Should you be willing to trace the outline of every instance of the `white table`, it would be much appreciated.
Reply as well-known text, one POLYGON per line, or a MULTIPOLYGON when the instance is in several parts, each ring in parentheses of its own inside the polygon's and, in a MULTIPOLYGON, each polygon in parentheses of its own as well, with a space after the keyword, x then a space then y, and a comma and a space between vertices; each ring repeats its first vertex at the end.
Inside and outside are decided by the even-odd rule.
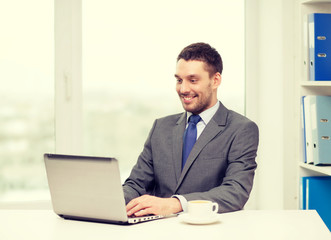
POLYGON ((178 217, 164 219, 128 226, 67 220, 63 220, 49 210, 0 210, 0 239, 3 240, 36 240, 40 239, 44 240, 53 239, 60 240, 89 239, 106 240, 147 239, 200 239, 204 240, 208 239, 227 240, 251 239, 286 240, 331 240, 331 234, 319 216, 316 211, 284 210, 273 210, 269 211, 259 210, 254 211, 248 210, 229 213, 219 215, 219 222, 208 225, 191 225, 181 222, 178 217))

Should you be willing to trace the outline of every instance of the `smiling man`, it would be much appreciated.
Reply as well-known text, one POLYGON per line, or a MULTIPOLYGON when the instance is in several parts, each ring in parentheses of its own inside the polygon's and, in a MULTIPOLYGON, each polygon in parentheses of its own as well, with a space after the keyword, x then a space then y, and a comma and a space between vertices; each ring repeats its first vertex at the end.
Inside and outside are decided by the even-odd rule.
POLYGON ((255 123, 243 116, 226 108, 217 98, 217 90, 220 85, 223 66, 221 57, 217 51, 206 43, 195 43, 184 48, 177 58, 177 63, 175 77, 177 81, 176 90, 185 111, 186 112, 161 118, 155 121, 141 153, 129 177, 124 183, 123 188, 127 205, 127 214, 139 216, 150 214, 167 215, 187 210, 187 201, 201 199, 210 200, 219 204, 219 213, 239 210, 242 209, 248 199, 252 188, 255 170, 257 166, 255 159, 258 146, 258 128, 255 123))

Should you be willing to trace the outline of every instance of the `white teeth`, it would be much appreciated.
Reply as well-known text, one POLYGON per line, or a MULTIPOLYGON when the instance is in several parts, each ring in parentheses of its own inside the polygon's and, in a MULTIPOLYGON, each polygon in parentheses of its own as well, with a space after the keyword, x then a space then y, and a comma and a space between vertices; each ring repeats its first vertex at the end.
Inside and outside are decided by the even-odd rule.
POLYGON ((182 97, 186 100, 189 100, 193 98, 194 97, 182 97))

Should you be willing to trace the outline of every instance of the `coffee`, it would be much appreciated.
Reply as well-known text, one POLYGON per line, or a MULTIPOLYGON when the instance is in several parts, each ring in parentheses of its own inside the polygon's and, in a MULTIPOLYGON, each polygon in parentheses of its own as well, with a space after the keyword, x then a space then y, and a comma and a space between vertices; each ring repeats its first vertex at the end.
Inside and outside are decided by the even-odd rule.
POLYGON ((210 201, 202 200, 195 200, 190 202, 194 203, 207 203, 210 201))

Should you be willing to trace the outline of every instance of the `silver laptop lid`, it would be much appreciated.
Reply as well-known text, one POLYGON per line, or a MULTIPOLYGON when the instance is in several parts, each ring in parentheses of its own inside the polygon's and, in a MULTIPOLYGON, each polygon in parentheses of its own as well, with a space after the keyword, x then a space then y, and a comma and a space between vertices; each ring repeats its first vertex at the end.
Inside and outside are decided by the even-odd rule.
POLYGON ((124 196, 122 186, 120 180, 120 176, 118 162, 115 158, 108 158, 79 156, 52 154, 45 154, 44 157, 49 186, 54 212, 60 216, 66 218, 89 220, 116 222, 127 222, 128 220, 126 212, 124 196))

